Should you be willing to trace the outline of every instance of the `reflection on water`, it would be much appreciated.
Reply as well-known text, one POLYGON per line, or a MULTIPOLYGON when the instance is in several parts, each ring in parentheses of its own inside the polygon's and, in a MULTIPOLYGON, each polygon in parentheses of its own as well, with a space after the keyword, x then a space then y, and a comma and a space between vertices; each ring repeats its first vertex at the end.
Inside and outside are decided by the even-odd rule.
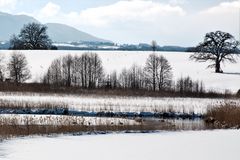
POLYGON ((130 132, 132 133, 141 132, 146 133, 154 131, 165 131, 188 130, 197 130, 216 129, 211 126, 209 126, 201 119, 169 119, 149 118, 133 118, 132 120, 136 121, 138 125, 126 125, 122 124, 118 125, 102 125, 96 126, 74 125, 65 126, 47 125, 6 125, 0 126, 0 141, 2 136, 3 139, 9 138, 33 135, 51 135, 62 134, 67 133, 67 134, 71 133, 75 135, 91 134, 95 134, 118 133, 126 133, 130 132))
POLYGON ((143 125, 150 129, 155 130, 171 130, 169 131, 178 130, 202 130, 213 129, 204 122, 204 120, 200 119, 188 120, 190 119, 160 119, 152 118, 148 118, 143 120, 143 125))
POLYGON ((202 130, 209 129, 205 122, 201 119, 198 119, 194 120, 172 120, 172 122, 176 127, 176 129, 189 130, 202 130))

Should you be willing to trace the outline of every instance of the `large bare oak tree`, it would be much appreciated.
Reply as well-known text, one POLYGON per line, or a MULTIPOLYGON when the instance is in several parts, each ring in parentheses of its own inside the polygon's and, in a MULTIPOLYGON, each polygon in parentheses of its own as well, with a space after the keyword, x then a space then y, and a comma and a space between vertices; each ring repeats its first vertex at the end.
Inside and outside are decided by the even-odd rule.
POLYGON ((236 59, 235 55, 238 55, 239 51, 238 48, 239 42, 230 34, 225 32, 219 31, 215 31, 217 32, 211 32, 206 34, 203 42, 199 44, 196 48, 196 52, 192 55, 191 54, 190 59, 200 62, 204 62, 209 61, 214 62, 207 67, 214 68, 215 68, 215 72, 218 73, 224 72, 221 69, 221 63, 225 62, 226 61, 234 63, 236 63, 236 59))

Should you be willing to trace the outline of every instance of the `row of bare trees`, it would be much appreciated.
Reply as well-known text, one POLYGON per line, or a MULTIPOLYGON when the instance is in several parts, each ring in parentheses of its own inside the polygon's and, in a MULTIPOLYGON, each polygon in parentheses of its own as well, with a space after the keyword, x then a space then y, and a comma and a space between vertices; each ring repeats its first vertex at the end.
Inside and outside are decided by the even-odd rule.
POLYGON ((175 87, 175 91, 180 93, 181 94, 196 93, 201 94, 205 93, 204 85, 202 81, 196 81, 192 80, 189 76, 185 77, 182 77, 176 81, 175 87))
POLYGON ((103 80, 104 75, 102 63, 99 57, 96 53, 86 53, 80 56, 75 55, 77 56, 68 55, 54 60, 52 63, 43 79, 44 83, 56 85, 63 85, 68 87, 73 86, 79 86, 85 88, 95 88, 99 86, 103 80))
POLYGON ((131 68, 127 69, 123 69, 118 78, 119 86, 123 88, 140 89, 146 89, 155 91, 158 90, 163 90, 170 89, 172 85, 172 70, 171 66, 166 58, 162 56, 158 56, 157 54, 151 54, 146 61, 146 63, 144 67, 139 66, 134 64, 131 68))
MULTIPOLYGON (((134 64, 129 68, 124 68, 119 74, 115 71, 110 74, 105 74, 100 57, 95 53, 83 53, 85 54, 75 56, 69 55, 55 59, 52 63, 48 69, 47 73, 43 76, 43 83, 56 86, 64 86, 68 87, 75 86, 83 88, 105 88, 114 89, 118 88, 125 89, 131 89, 135 90, 142 89, 148 90, 157 91, 169 90, 178 92, 182 94, 195 93, 204 93, 204 87, 203 83, 198 81, 194 81, 189 77, 181 78, 175 82, 172 80, 173 76, 171 66, 168 61, 164 56, 155 54, 156 53, 150 54, 146 61, 145 66, 139 66, 134 64)), ((31 78, 30 71, 28 67, 27 60, 24 54, 15 52, 11 55, 6 67, 4 64, 4 58, 0 58, 0 75, 1 81, 8 79, 18 84, 22 83, 31 78)))
POLYGON ((98 55, 95 53, 86 53, 80 56, 76 56, 68 55, 54 60, 52 63, 43 79, 43 83, 69 87, 72 86, 77 86, 85 88, 95 88, 102 87, 113 88, 136 89, 146 89, 155 91, 158 90, 163 90, 171 88, 172 82, 172 69, 167 59, 154 53, 149 56, 144 67, 139 66, 134 64, 131 68, 127 69, 123 69, 121 73, 119 74, 115 71, 110 74, 105 74, 103 69, 102 62, 98 55))

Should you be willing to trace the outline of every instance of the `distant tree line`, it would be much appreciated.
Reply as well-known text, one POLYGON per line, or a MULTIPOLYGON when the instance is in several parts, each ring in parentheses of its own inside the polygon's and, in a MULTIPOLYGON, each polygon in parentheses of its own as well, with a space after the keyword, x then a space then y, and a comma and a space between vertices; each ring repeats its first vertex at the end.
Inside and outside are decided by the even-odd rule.
MULTIPOLYGON (((194 82, 190 77, 182 78, 175 82, 173 80, 172 66, 164 56, 153 53, 149 55, 144 66, 139 66, 134 64, 129 68, 124 68, 119 74, 115 71, 109 74, 105 73, 100 57, 95 53, 83 53, 85 54, 72 56, 73 55, 67 55, 53 60, 46 73, 42 79, 42 83, 55 86, 75 87, 79 87, 87 89, 103 88, 112 89, 146 90, 153 91, 176 91, 182 93, 182 94, 192 92, 204 92, 204 85, 200 82, 194 82)), ((0 58, 0 81, 5 81, 13 83, 20 84, 31 78, 31 74, 29 69, 27 60, 24 54, 14 51, 11 55, 6 65, 3 57, 0 58)))
POLYGON ((80 56, 74 56, 68 55, 54 60, 48 70, 43 79, 43 83, 50 84, 61 86, 66 86, 68 87, 73 86, 77 86, 85 88, 97 88, 101 87, 110 88, 138 89, 159 90, 165 90, 171 88, 172 82, 172 69, 168 61, 165 57, 155 54, 151 54, 147 60, 145 67, 134 65, 128 69, 124 68, 120 74, 115 71, 109 74, 105 74, 102 64, 102 61, 96 53, 86 53, 80 56))
POLYGON ((104 76, 103 68, 102 63, 99 57, 96 53, 86 53, 80 56, 74 56, 68 55, 54 60, 52 63, 43 79, 43 83, 48 84, 50 84, 60 86, 66 86, 68 87, 73 86, 77 86, 85 88, 96 88, 100 86, 103 80, 104 76))
POLYGON ((75 55, 76 56, 68 55, 55 59, 52 63, 48 69, 47 73, 43 76, 43 83, 46 84, 56 86, 74 87, 78 87, 88 89, 94 89, 98 88, 113 89, 136 90, 157 91, 155 92, 167 91, 178 92, 183 95, 193 93, 201 94, 205 92, 203 82, 198 81, 194 81, 189 77, 180 78, 174 83, 173 78, 172 68, 169 62, 164 56, 155 54, 155 53, 149 55, 144 66, 139 66, 134 64, 129 68, 124 68, 119 74, 115 71, 108 74, 106 74, 103 68, 101 58, 95 53, 85 53, 79 56, 75 55))
POLYGON ((182 95, 187 95, 193 93, 195 93, 199 95, 199 96, 205 93, 204 85, 202 81, 196 81, 192 80, 189 76, 185 77, 182 77, 176 81, 175 87, 175 91, 180 93, 182 95))
MULTIPOLYGON (((34 91, 41 89, 43 91, 51 91, 57 89, 56 91, 70 91, 80 89, 88 91, 92 89, 102 89, 111 91, 113 93, 121 91, 131 92, 150 95, 181 96, 208 97, 231 96, 231 92, 227 92, 224 94, 220 94, 213 91, 206 91, 202 81, 195 81, 189 77, 182 77, 174 81, 173 79, 172 68, 168 61, 164 56, 153 53, 149 55, 144 66, 139 66, 134 64, 129 68, 125 68, 120 72, 114 71, 108 74, 105 73, 100 57, 95 53, 85 53, 81 55, 67 55, 53 60, 47 71, 41 79, 39 83, 33 83, 29 84, 25 82, 31 78, 31 75, 26 57, 18 51, 14 51, 6 63, 4 56, 0 57, 0 87, 7 91, 9 90, 13 91, 19 88, 12 84, 15 84, 21 88, 21 90, 34 91), (27 86, 31 88, 23 88, 27 86), (15 87, 15 89, 11 87, 15 87)), ((239 97, 240 90, 236 95, 239 97)))

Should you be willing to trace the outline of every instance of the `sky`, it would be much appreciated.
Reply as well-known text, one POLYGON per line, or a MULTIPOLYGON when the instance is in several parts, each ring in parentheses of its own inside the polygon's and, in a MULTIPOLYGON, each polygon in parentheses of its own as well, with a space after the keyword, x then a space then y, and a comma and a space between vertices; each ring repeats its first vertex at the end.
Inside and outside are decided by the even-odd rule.
POLYGON ((219 30, 231 33, 236 39, 240 39, 240 0, 50 0, 0 0, 0 11, 15 14, 25 14, 33 17, 43 23, 53 22, 66 24, 74 27, 80 30, 117 43, 131 43, 135 44, 140 43, 149 43, 155 39, 160 46, 167 45, 192 46, 196 45, 203 40, 204 35, 208 32, 219 30))

